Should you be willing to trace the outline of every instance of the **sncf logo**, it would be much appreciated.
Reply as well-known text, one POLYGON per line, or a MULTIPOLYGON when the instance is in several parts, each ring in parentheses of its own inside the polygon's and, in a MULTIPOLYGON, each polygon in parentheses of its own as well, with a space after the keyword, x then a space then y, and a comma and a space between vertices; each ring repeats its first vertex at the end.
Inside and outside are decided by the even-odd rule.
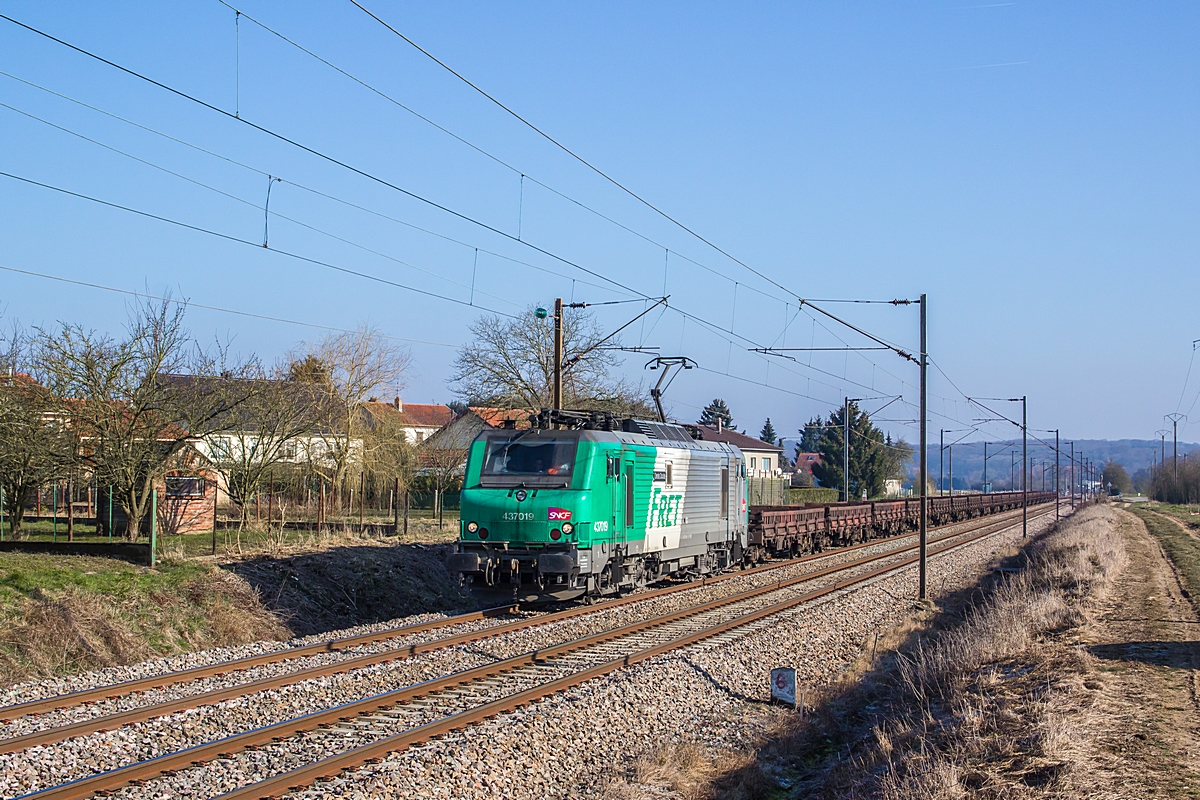
POLYGON ((570 521, 572 514, 570 510, 552 507, 548 509, 548 519, 551 521, 570 521))

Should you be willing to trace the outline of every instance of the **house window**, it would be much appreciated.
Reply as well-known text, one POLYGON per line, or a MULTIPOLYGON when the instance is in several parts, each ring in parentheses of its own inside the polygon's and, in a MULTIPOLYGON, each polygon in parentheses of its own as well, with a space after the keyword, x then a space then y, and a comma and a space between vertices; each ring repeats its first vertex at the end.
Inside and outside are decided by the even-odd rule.
POLYGON ((297 445, 296 441, 293 440, 284 442, 281 448, 281 457, 286 460, 295 460, 297 456, 297 445))
POLYGON ((750 460, 750 468, 755 470, 757 461, 756 457, 751 457, 750 460))
POLYGON ((770 458, 764 457, 762 463, 762 469, 769 472, 771 469, 771 462, 770 458))
POLYGON ((422 442, 425 438, 425 431, 416 431, 416 438, 417 442, 422 442))
POLYGON ((201 477, 185 476, 165 476, 165 483, 166 495, 170 497, 183 498, 204 496, 206 483, 205 479, 201 477))

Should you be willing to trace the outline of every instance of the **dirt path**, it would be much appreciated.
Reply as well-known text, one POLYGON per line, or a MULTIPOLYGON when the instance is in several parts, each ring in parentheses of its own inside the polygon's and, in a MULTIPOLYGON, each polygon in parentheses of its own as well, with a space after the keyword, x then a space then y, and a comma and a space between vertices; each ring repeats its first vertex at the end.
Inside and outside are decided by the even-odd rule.
POLYGON ((1121 527, 1130 561, 1095 619, 1082 629, 1079 641, 1095 658, 1099 687, 1087 722, 1093 733, 1080 745, 1087 749, 1099 790, 1089 795, 1093 798, 1200 797, 1200 620, 1193 605, 1185 598, 1172 567, 1158 543, 1134 515, 1120 511, 1121 527))

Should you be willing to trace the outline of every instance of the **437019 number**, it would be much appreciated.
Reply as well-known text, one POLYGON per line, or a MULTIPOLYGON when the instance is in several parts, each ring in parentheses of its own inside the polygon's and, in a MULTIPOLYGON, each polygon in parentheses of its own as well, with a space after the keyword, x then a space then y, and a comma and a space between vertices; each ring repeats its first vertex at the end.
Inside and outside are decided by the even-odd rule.
POLYGON ((535 515, 531 512, 506 512, 502 515, 504 520, 512 521, 533 520, 535 515))

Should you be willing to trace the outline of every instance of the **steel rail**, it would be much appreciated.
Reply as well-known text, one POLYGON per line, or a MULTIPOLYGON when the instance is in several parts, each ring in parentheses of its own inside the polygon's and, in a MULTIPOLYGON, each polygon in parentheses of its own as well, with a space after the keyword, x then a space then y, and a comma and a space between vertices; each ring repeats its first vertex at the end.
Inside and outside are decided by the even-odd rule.
MULTIPOLYGON (((518 607, 513 604, 405 626, 291 648, 271 653, 191 668, 12 705, 0 708, 0 723, 7 723, 19 717, 52 711, 212 677, 324 653, 341 652, 354 647, 514 613, 518 607)), ((690 582, 639 593, 589 606, 581 606, 502 624, 495 627, 396 649, 393 655, 376 654, 339 663, 353 664, 350 668, 367 666, 432 650, 468 643, 493 636, 592 613, 769 570, 783 568, 905 538, 915 534, 907 532, 891 536, 716 576, 706 576, 699 582, 690 582)), ((292 682, 341 672, 333 664, 288 673, 295 679, 274 683, 285 676, 241 685, 250 692, 282 686, 292 682)), ((213 697, 213 702, 238 696, 231 688, 191 696, 196 698, 213 697)), ((12 752, 15 738, 0 741, 0 754, 12 752)), ((146 707, 160 709, 159 713, 170 713, 168 702, 146 707)), ((20 736, 26 747, 40 742, 20 736)), ((948 523, 945 528, 970 522, 948 523)), ((991 516, 1015 513, 1007 510, 991 516)))
MULTIPOLYGON (((264 746, 283 738, 383 710, 448 688, 481 680, 583 649, 623 638, 765 594, 912 551, 917 545, 910 546, 836 565, 645 620, 641 620, 574 640, 316 712, 146 760, 22 796, 31 800, 77 800, 117 789, 238 752, 264 746)), ((971 543, 1015 524, 1012 520, 993 520, 981 523, 980 528, 986 528, 969 539, 939 548, 935 554, 971 543)), ((851 580, 847 586, 916 562, 916 556, 881 567, 851 580)), ((942 539, 956 538, 974 532, 969 530, 949 535, 942 539)), ((740 618, 744 624, 754 620, 740 618)))
MULTIPOLYGON (((342 773, 445 734, 460 730, 582 684, 601 676, 677 649, 683 648, 857 585, 866 584, 883 575, 917 563, 919 555, 908 558, 748 613, 744 615, 645 649, 633 654, 620 657, 462 712, 434 721, 220 795, 216 800, 258 800, 264 798, 278 798, 289 792, 307 788, 317 781, 331 779, 342 773)), ((967 540, 932 550, 927 555, 934 556, 971 544, 1016 524, 1012 522, 998 524, 993 521, 994 528, 977 533, 967 540)))
POLYGON ((356 646, 503 615, 517 610, 515 605, 506 605, 446 618, 280 650, 275 652, 181 670, 120 683, 112 684, 7 706, 0 708, 0 723, 6 723, 16 718, 126 695, 148 690, 249 669, 255 667, 330 652, 340 652, 356 646))

